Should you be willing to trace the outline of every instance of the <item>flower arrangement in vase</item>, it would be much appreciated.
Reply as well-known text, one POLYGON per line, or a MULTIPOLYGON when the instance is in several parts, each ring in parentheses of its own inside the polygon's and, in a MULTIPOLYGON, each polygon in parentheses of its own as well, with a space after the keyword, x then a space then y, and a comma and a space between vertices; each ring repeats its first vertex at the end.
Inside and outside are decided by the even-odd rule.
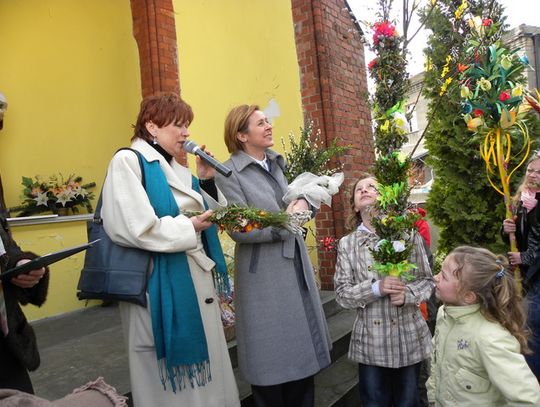
POLYGON ((33 178, 22 176, 23 193, 21 197, 24 201, 21 205, 9 208, 10 212, 20 212, 18 216, 29 216, 44 212, 51 211, 54 213, 63 214, 64 210, 70 209, 73 213, 79 213, 79 207, 84 207, 90 213, 94 211, 91 202, 94 197, 93 192, 87 190, 97 185, 93 182, 82 185, 82 177, 72 174, 65 178, 61 173, 51 175, 46 179, 38 175, 33 178))

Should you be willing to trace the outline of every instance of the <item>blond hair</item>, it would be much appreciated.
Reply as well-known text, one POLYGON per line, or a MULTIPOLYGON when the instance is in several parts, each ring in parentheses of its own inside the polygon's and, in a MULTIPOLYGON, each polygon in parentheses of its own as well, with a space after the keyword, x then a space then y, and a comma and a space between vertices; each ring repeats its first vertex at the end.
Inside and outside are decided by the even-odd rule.
POLYGON ((459 282, 458 292, 462 294, 468 290, 475 294, 480 305, 480 311, 487 320, 498 322, 512 334, 519 342, 522 354, 529 351, 527 341, 528 333, 525 327, 526 319, 526 309, 519 290, 513 276, 509 271, 509 267, 506 257, 497 255, 486 249, 468 246, 460 246, 448 254, 458 267, 453 272, 459 282))
POLYGON ((224 128, 224 140, 228 150, 231 154, 244 149, 244 144, 237 138, 238 132, 243 134, 248 132, 249 118, 255 111, 260 110, 258 105, 249 105, 245 104, 234 107, 229 113, 226 118, 224 128))
MULTIPOLYGON (((525 173, 518 188, 517 189, 515 195, 511 198, 513 212, 515 213, 516 210, 520 202, 522 193, 527 187, 527 173, 525 173)), ((540 151, 538 151, 533 153, 533 154, 529 159, 526 164, 525 166, 526 170, 530 164, 536 160, 540 160, 540 151)))

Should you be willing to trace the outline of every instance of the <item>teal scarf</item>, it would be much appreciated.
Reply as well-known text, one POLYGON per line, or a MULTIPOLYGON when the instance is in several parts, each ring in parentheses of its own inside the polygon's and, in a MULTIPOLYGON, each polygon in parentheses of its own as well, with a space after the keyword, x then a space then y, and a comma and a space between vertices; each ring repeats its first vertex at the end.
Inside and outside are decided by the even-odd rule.
MULTIPOLYGON (((215 269, 213 275, 215 285, 218 292, 221 296, 228 297, 230 294, 230 287, 226 262, 218 236, 218 229, 216 225, 212 224, 213 225, 202 233, 202 240, 205 251, 210 258, 216 263, 215 269)), ((202 195, 200 190, 198 177, 192 176, 192 189, 202 195)), ((208 207, 206 202, 203 198, 204 207, 207 211, 208 207)))
MULTIPOLYGON (((192 388, 196 382, 198 386, 204 386, 211 378, 210 364, 206 339, 195 289, 191 276, 186 254, 182 252, 176 253, 153 253, 153 271, 148 284, 152 323, 157 359, 159 363, 161 380, 165 389, 168 381, 174 393, 178 385, 180 389, 185 388, 188 380, 192 388)), ((158 161, 149 162, 143 159, 147 195, 158 217, 170 216, 175 217, 179 215, 180 211, 158 161)), ((217 234, 217 230, 214 226, 203 233, 203 239, 207 253, 216 263, 215 274, 219 276, 214 280, 219 282, 218 287, 224 293, 228 293, 229 287, 225 262, 217 234)), ((193 183, 194 189, 198 190, 198 180, 194 178, 193 183)))

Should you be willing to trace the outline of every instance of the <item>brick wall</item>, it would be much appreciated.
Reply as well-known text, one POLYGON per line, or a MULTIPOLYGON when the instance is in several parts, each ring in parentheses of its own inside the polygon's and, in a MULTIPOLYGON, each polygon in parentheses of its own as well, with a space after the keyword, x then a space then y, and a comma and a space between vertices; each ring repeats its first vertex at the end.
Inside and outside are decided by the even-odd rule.
POLYGON ((145 97, 163 91, 180 92, 178 70, 176 28, 172 0, 131 0, 131 4, 133 24, 133 33, 139 49, 142 96, 145 97))
MULTIPOLYGON (((362 37, 358 27, 352 20, 345 0, 292 0, 292 10, 295 29, 296 46, 300 72, 302 101, 305 120, 314 120, 314 129, 321 128, 324 139, 329 142, 338 136, 342 141, 339 143, 352 145, 350 153, 339 159, 345 171, 345 181, 339 194, 333 197, 332 208, 322 207, 316 219, 317 240, 327 236, 341 237, 346 234, 345 221, 349 213, 348 194, 349 186, 361 171, 367 170, 374 161, 370 111, 367 100, 367 82, 362 37)), ((334 289, 332 280, 335 264, 335 253, 318 250, 319 268, 323 289, 334 289)))
MULTIPOLYGON (((141 75, 142 98, 161 92, 172 92, 180 94, 180 89, 176 32, 174 12, 172 0, 131 0, 131 5, 133 24, 133 34, 138 45, 141 75)), ((177 160, 183 165, 187 165, 186 156, 184 152, 177 160)))

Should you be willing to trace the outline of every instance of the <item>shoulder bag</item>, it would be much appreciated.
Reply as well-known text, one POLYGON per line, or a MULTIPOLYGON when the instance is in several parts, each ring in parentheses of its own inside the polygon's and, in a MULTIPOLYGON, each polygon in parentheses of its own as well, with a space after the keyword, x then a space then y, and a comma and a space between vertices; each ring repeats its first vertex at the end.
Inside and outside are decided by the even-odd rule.
MULTIPOLYGON (((102 193, 100 196, 93 219, 87 222, 88 241, 101 240, 86 251, 84 264, 77 287, 78 291, 77 295, 80 300, 87 300, 91 299, 125 301, 146 307, 147 303, 146 293, 147 289, 147 280, 151 257, 151 252, 135 248, 121 246, 113 242, 104 230, 103 221, 100 215, 102 203, 102 193)), ((137 154, 142 173, 142 184, 146 188, 144 168, 140 153, 132 149, 126 148, 137 154)))

